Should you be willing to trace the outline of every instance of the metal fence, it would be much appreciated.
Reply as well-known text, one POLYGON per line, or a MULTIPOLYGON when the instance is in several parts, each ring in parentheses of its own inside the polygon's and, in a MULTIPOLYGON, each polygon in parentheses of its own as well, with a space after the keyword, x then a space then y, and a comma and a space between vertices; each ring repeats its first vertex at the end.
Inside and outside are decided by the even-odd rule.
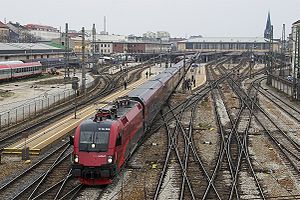
MULTIPOLYGON (((20 123, 22 121, 35 118, 38 115, 43 113, 47 113, 50 109, 57 105, 73 98, 74 98, 75 92, 75 91, 71 89, 68 89, 61 92, 55 94, 51 94, 43 95, 25 103, 19 106, 4 112, 0 113, 0 130, 1 130, 6 127, 8 127, 12 125, 20 123)), ((86 84, 86 90, 88 91, 98 82, 95 80, 86 84)), ((82 86, 81 89, 82 91, 82 86)))

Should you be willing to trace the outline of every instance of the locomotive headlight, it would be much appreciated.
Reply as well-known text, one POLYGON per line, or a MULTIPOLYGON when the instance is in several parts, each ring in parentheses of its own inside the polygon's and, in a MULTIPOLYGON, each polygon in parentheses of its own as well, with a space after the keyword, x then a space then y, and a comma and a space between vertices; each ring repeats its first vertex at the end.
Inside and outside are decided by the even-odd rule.
POLYGON ((108 156, 107 159, 107 161, 109 164, 113 162, 113 157, 112 156, 108 156))
POLYGON ((76 155, 74 157, 74 162, 77 163, 79 162, 79 157, 80 156, 76 155))

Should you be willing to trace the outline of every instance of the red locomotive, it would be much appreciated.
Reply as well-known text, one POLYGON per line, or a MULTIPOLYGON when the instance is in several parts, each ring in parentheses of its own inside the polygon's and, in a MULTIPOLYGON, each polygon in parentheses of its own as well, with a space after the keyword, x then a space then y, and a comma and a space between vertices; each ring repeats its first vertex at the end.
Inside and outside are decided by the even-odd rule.
MULTIPOLYGON (((184 75, 184 71, 183 62, 180 62, 175 65, 167 69, 162 73, 154 77, 129 93, 127 97, 121 98, 101 109, 99 109, 95 117, 83 121, 76 129, 74 138, 70 143, 74 145, 72 169, 72 175, 79 178, 82 183, 88 185, 101 185, 110 184, 114 176, 117 174, 124 163, 131 155, 138 145, 139 141, 154 119, 156 115, 160 110, 163 104, 169 97, 184 75)), ((186 65, 187 67, 190 62, 187 62, 186 65)))

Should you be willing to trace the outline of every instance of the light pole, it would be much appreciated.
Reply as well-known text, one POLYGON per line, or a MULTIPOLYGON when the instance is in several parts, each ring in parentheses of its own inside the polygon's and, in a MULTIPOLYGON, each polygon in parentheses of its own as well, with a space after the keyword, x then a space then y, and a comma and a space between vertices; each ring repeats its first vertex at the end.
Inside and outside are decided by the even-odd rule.
POLYGON ((77 80, 74 76, 73 78, 72 83, 72 89, 73 89, 75 94, 74 97, 74 117, 76 120, 77 114, 77 98, 78 84, 78 78, 77 80))
POLYGON ((160 42, 160 56, 159 54, 160 60, 160 67, 162 67, 162 39, 160 38, 158 38, 160 42))
POLYGON ((86 28, 82 27, 82 89, 85 95, 86 91, 86 81, 85 66, 85 29, 86 28))
POLYGON ((250 75, 249 74, 251 80, 252 77, 252 69, 254 66, 254 56, 252 46, 250 46, 250 73, 249 71, 250 75))
POLYGON ((172 67, 172 53, 173 43, 171 43, 170 52, 170 67, 172 67))

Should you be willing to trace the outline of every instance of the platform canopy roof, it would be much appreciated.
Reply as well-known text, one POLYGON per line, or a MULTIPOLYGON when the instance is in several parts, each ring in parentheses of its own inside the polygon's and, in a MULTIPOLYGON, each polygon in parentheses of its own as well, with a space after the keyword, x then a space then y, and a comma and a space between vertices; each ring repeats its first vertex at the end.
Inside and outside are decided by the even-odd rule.
POLYGON ((41 43, 0 43, 0 50, 56 50, 61 49, 50 45, 49 45, 41 43))
POLYGON ((266 43, 269 41, 262 37, 204 37, 202 38, 195 38, 186 40, 180 42, 189 43, 266 43))

